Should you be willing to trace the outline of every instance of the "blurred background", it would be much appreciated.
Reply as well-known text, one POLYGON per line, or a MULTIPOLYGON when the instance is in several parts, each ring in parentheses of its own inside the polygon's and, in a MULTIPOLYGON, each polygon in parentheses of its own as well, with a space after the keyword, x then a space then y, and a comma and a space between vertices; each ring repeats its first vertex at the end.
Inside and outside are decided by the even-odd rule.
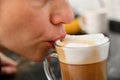
POLYGON ((120 57, 120 25, 120 0, 69 0, 71 4, 75 14, 75 19, 71 24, 67 25, 65 25, 65 29, 68 34, 84 34, 98 33, 100 32, 104 34, 110 38, 111 45, 110 46, 110 51, 108 61, 108 80, 120 80, 120 69, 119 71, 120 65, 120 61, 119 63, 120 57))
POLYGON ((66 25, 65 28, 68 34, 77 34, 78 31, 78 34, 83 32, 88 33, 96 33, 101 32, 107 34, 109 33, 109 30, 115 31, 119 32, 120 31, 119 27, 120 17, 120 1, 118 0, 69 0, 70 3, 72 7, 75 14, 76 19, 75 20, 71 25, 66 25), (71 26, 71 28, 69 27, 68 29, 68 26, 71 26), (79 25, 79 29, 78 27, 79 25))
MULTIPOLYGON (((119 71, 120 65, 120 61, 119 63, 120 57, 120 20, 120 0, 69 0, 71 6, 73 10, 75 15, 75 19, 72 23, 68 24, 64 24, 64 27, 67 33, 67 34, 76 35, 88 34, 97 33, 102 33, 109 37, 110 39, 111 44, 110 47, 110 51, 108 61, 108 80, 120 80, 120 69, 119 71)), ((18 71, 16 75, 3 75, 0 80, 2 79, 3 80, 47 80, 43 69, 43 65, 42 61, 40 64, 38 61, 38 63, 27 60, 22 57, 17 55, 12 52, 6 52, 6 56, 7 55, 12 58, 18 61, 19 63, 18 67, 18 71)), ((55 72, 55 76, 57 76, 58 80, 62 79, 61 78, 59 67, 59 64, 55 64, 59 61, 55 59, 52 60, 53 63, 51 65, 55 68, 53 68, 55 72)))

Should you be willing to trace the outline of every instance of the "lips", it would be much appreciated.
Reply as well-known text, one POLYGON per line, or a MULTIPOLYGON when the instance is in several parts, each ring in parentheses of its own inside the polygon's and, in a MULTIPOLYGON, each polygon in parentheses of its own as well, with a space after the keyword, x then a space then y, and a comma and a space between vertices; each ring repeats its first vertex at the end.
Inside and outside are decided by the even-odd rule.
POLYGON ((50 41, 49 42, 52 48, 54 48, 54 44, 56 40, 61 40, 65 38, 66 34, 66 33, 63 34, 58 36, 54 38, 50 41))
POLYGON ((66 33, 63 34, 58 36, 52 39, 53 40, 50 40, 55 42, 57 40, 61 40, 65 38, 66 34, 66 33))

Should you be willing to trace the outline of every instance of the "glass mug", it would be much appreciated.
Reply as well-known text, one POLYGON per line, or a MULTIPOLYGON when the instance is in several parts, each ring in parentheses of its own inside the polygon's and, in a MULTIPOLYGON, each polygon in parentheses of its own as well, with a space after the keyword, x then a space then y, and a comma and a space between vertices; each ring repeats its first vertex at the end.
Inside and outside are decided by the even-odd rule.
POLYGON ((56 47, 57 54, 53 53, 48 56, 45 60, 44 63, 44 67, 45 73, 48 79, 49 80, 57 80, 52 71, 51 72, 51 67, 49 65, 49 59, 52 57, 56 57, 58 56, 62 78, 62 80, 107 80, 107 60, 109 51, 109 47, 110 41, 109 43, 109 38, 106 37, 101 34, 99 34, 95 35, 93 33, 91 37, 88 36, 90 35, 80 37, 80 39, 78 39, 79 35, 76 39, 76 36, 72 36, 70 40, 69 39, 69 38, 62 42, 65 42, 63 43, 59 41, 56 41, 55 47, 56 47), (96 41, 98 43, 93 43, 96 41), (97 37, 96 38, 96 39, 93 38, 97 37), (75 45, 74 43, 75 41, 75 45), (80 47, 79 45, 80 43, 80 47))

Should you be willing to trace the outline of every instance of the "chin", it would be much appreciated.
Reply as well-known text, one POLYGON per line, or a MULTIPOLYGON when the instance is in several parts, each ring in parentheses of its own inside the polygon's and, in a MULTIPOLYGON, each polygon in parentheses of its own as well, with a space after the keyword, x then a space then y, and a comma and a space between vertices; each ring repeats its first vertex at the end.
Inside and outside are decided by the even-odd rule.
POLYGON ((22 48, 19 50, 14 50, 15 52, 24 57, 28 59, 36 62, 40 62, 44 60, 44 59, 48 53, 48 52, 51 48, 48 43, 45 42, 45 43, 38 44, 34 46, 29 47, 31 48, 28 47, 22 48))
POLYGON ((31 60, 36 62, 40 62, 44 61, 45 56, 41 56, 37 57, 34 57, 29 60, 31 60))
POLYGON ((44 61, 45 58, 48 53, 49 50, 44 50, 46 51, 40 51, 37 53, 32 54, 31 57, 29 55, 29 59, 36 62, 40 62, 44 61))
POLYGON ((34 55, 30 56, 22 56, 30 60, 37 62, 42 62, 44 60, 45 56, 46 55, 35 55, 37 56, 34 55))

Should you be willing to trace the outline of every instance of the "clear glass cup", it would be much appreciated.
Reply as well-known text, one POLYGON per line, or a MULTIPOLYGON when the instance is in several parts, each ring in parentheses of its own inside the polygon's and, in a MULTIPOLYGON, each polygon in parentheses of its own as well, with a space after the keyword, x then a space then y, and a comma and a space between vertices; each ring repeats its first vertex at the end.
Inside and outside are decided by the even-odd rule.
POLYGON ((108 39, 108 41, 102 44, 94 46, 86 47, 69 47, 63 46, 56 44, 55 45, 57 53, 52 53, 45 59, 44 64, 44 68, 46 75, 48 79, 49 80, 57 80, 57 79, 54 75, 49 64, 51 57, 57 57, 59 61, 60 67, 62 78, 62 80, 107 80, 107 61, 109 50, 109 46, 110 42, 108 39))

